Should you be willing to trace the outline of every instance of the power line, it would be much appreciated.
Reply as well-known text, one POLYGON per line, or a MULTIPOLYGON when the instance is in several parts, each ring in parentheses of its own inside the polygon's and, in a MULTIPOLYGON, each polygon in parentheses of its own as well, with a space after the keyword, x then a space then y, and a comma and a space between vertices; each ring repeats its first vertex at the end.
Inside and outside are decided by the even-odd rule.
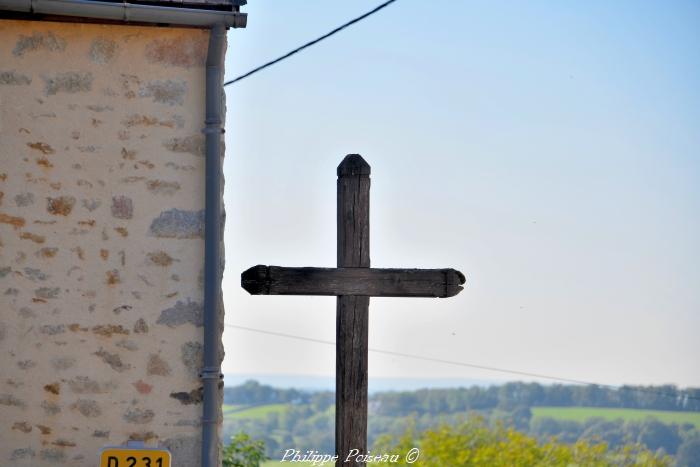
POLYGON ((244 74, 224 83, 223 86, 227 86, 246 78, 266 68, 286 59, 308 47, 320 42, 325 39, 358 22, 376 13, 397 0, 388 0, 364 14, 353 19, 325 34, 273 60, 255 68, 244 74))
MULTIPOLYGON (((544 379, 572 384, 594 386, 615 390, 620 390, 644 393, 674 398, 680 397, 679 395, 638 387, 617 386, 608 384, 604 384, 581 380, 559 377, 535 373, 470 363, 424 356, 381 349, 369 348, 370 352, 387 355, 464 367, 529 377, 544 379)), ((228 327, 251 332, 328 345, 335 346, 335 342, 331 341, 273 331, 226 323, 224 325, 228 327)), ((700 400, 700 398, 685 394, 680 396, 692 400, 700 400)))

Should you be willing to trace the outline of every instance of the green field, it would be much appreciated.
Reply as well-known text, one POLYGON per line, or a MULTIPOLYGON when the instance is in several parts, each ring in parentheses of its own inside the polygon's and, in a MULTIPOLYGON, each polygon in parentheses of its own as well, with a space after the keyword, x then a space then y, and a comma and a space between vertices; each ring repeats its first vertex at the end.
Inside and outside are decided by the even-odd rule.
MULTIPOLYGON (((590 418, 599 417, 609 420, 621 419, 626 420, 642 420, 648 417, 653 417, 664 423, 674 423, 678 424, 689 423, 700 429, 700 412, 685 412, 650 410, 611 408, 585 407, 531 407, 533 418, 548 417, 560 420, 568 420, 582 422, 590 418)), ((287 410, 288 404, 271 404, 255 406, 224 404, 223 411, 225 420, 260 419, 265 419, 268 414, 275 413, 281 414, 287 410)))
POLYGON ((246 406, 238 404, 223 404, 222 411, 225 414, 230 412, 234 412, 242 409, 246 407, 246 406))
POLYGON ((224 418, 226 420, 257 419, 265 419, 268 414, 275 413, 281 414, 287 410, 289 404, 272 404, 248 407, 241 405, 234 405, 224 404, 223 408, 224 418))
POLYGON ((694 424, 696 428, 700 428, 700 412, 683 412, 650 410, 630 409, 608 408, 586 407, 531 407, 533 418, 542 417, 548 417, 560 420, 568 420, 582 422, 590 418, 599 417, 609 420, 621 419, 628 420, 642 420, 648 417, 653 417, 664 423, 674 423, 678 424, 689 423, 694 424))

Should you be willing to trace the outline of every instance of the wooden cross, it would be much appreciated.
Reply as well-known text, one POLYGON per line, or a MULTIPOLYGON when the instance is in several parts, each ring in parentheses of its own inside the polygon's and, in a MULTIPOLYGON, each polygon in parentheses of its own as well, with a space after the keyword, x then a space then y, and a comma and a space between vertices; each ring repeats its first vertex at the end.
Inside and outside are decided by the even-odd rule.
POLYGON ((384 269, 370 268, 369 241, 369 208, 370 166, 360 155, 352 154, 345 157, 337 169, 337 268, 254 266, 241 274, 242 287, 251 294, 276 295, 318 295, 337 296, 336 333, 336 390, 335 447, 337 458, 336 465, 366 465, 362 462, 348 461, 348 456, 355 451, 363 455, 367 453, 368 326, 369 296, 392 297, 450 297, 460 292, 465 281, 464 275, 455 269, 384 269))

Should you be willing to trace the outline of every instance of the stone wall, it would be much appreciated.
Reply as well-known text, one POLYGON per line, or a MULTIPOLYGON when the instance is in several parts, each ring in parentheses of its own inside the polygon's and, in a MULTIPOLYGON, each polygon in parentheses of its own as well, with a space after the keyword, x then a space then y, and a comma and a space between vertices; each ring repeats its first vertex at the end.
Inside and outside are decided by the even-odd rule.
POLYGON ((204 193, 203 123, 204 107, 204 69, 209 31, 195 29, 28 21, 0 20, 0 377, 0 466, 96 465, 100 448, 136 440, 172 449, 175 466, 199 466, 201 402, 202 309, 204 193))

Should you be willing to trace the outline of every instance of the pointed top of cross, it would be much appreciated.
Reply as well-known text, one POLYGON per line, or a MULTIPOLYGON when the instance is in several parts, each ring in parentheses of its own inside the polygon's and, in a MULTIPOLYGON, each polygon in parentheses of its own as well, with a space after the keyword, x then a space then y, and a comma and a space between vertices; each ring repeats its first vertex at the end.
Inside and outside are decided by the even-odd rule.
POLYGON ((339 165, 337 169, 337 174, 340 178, 342 176, 365 175, 370 175, 371 169, 369 164, 358 154, 348 154, 339 165))

